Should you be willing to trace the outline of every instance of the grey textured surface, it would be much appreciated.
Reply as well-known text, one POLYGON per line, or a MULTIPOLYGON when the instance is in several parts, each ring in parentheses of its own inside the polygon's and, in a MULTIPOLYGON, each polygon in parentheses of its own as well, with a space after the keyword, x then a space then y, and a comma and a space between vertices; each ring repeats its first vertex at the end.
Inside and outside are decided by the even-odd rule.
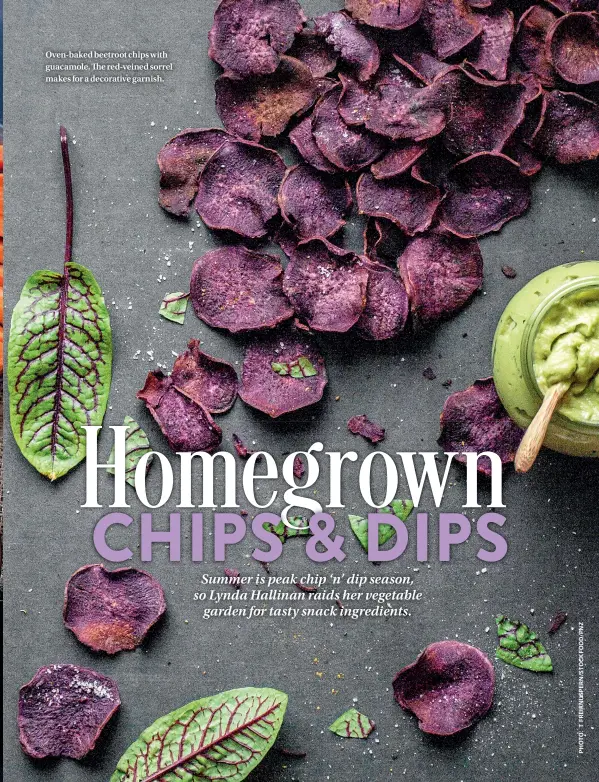
MULTIPOLYGON (((79 566, 97 560, 91 532, 102 511, 78 510, 84 495, 83 468, 53 486, 30 469, 6 434, 5 778, 11 782, 106 782, 123 750, 157 717, 197 697, 244 685, 272 685, 290 693, 290 705, 278 745, 306 750, 306 760, 288 760, 274 750, 252 778, 264 782, 358 782, 402 778, 423 782, 525 779, 564 782, 596 779, 597 741, 592 712, 597 697, 596 576, 599 485, 597 464, 544 452, 531 475, 505 480, 507 558, 482 574, 475 538, 458 549, 451 564, 417 565, 413 542, 402 560, 374 568, 349 532, 346 536, 347 561, 331 567, 310 565, 300 541, 289 541, 273 573, 413 573, 426 599, 407 619, 391 620, 204 622, 192 598, 203 572, 221 574, 219 564, 191 565, 186 537, 182 563, 169 564, 162 549, 147 568, 163 582, 168 600, 167 619, 140 650, 110 659, 87 652, 61 624, 64 581, 79 566), (493 713, 471 732, 453 741, 428 740, 392 699, 391 680, 430 641, 457 637, 494 655, 493 617, 500 611, 526 620, 545 633, 549 618, 558 608, 569 611, 568 623, 547 644, 555 664, 555 675, 536 675, 497 663, 497 695, 493 713), (39 665, 65 661, 93 667, 117 679, 124 705, 92 755, 82 762, 31 763, 20 751, 15 724, 18 687, 32 677, 39 665), (326 727, 354 701, 378 726, 368 743, 338 739, 326 727), (577 757, 577 622, 586 625, 587 754, 577 757)), ((60 268, 65 217, 57 125, 64 122, 77 142, 72 148, 76 206, 74 259, 89 266, 105 290, 115 338, 114 380, 106 424, 120 424, 128 413, 146 428, 155 447, 165 451, 165 442, 134 394, 157 361, 168 367, 190 338, 200 336, 208 352, 238 363, 244 342, 207 329, 189 313, 184 328, 159 319, 157 306, 165 293, 186 288, 193 259, 217 243, 205 228, 171 219, 157 207, 156 151, 181 127, 218 125, 213 106, 213 69, 207 57, 206 36, 215 2, 98 1, 92 4, 63 0, 9 0, 6 4, 6 306, 9 313, 27 277, 38 268, 60 268), (164 47, 175 61, 175 73, 164 86, 118 87, 44 86, 44 50, 78 47, 164 47)), ((440 381, 451 377, 455 391, 490 373, 490 347, 495 324, 513 292, 547 266, 598 255, 598 166, 547 171, 536 179, 531 212, 482 242, 486 274, 484 292, 459 316, 430 334, 389 347, 358 343, 347 337, 322 341, 331 381, 323 404, 305 414, 274 423, 239 403, 221 422, 229 450, 232 431, 276 456, 321 440, 331 450, 370 452, 372 447, 345 431, 348 417, 365 412, 387 427, 386 451, 435 450, 440 410, 448 393, 440 381), (500 271, 507 262, 519 275, 510 281, 500 271), (421 372, 430 365, 438 379, 426 381, 421 372)), ((250 557, 251 536, 232 552, 228 563, 246 575, 263 571, 250 557)), ((463 472, 454 470, 443 510, 459 510, 464 498, 463 472)), ((349 513, 365 511, 351 479, 345 487, 349 513)), ((326 11, 331 4, 314 0, 303 3, 309 13, 326 11)), ((103 500, 110 503, 111 477, 100 477, 103 500)), ((131 513, 137 520, 142 507, 131 498, 131 513)), ((420 508, 437 515, 428 495, 420 508)), ((100 452, 107 457, 111 443, 105 435, 100 452)), ((156 511, 155 520, 164 524, 166 512, 156 511)))

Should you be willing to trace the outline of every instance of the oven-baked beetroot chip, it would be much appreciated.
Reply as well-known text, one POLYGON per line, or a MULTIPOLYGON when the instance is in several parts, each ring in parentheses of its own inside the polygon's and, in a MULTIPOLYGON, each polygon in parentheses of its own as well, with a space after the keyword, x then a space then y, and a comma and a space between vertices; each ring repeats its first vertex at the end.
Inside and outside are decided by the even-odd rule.
POLYGON ((380 54, 378 46, 374 40, 364 33, 365 28, 360 28, 355 21, 343 12, 331 12, 314 19, 314 28, 337 53, 341 61, 354 71, 359 81, 366 81, 378 70, 380 62, 380 54))
POLYGON ((339 169, 348 172, 355 172, 367 167, 376 160, 386 151, 387 145, 384 139, 366 130, 350 127, 342 118, 338 110, 338 106, 341 96, 342 86, 333 89, 320 99, 314 111, 312 125, 313 136, 317 146, 326 159, 339 169))
POLYGON ((458 78, 454 85, 454 111, 444 131, 443 138, 445 144, 452 153, 469 155, 478 152, 492 152, 500 150, 523 119, 526 103, 526 88, 522 83, 497 82, 481 78, 462 70, 450 75, 458 78))
POLYGON ((267 224, 279 211, 277 197, 280 185, 286 170, 285 164, 279 155, 274 151, 253 143, 240 141, 228 141, 210 158, 200 176, 195 206, 199 215, 210 229, 230 231, 246 238, 260 238, 268 232, 267 224))
POLYGON ((387 179, 395 177, 407 171, 427 150, 427 144, 415 142, 411 143, 408 142, 400 146, 399 145, 391 149, 378 161, 372 164, 371 169, 372 175, 377 179, 387 179))
POLYGON ((385 429, 378 424, 369 420, 366 415, 353 416, 348 422, 348 429, 352 434, 360 435, 374 444, 378 443, 385 439, 385 429))
POLYGON ((215 13, 213 25, 209 33, 209 56, 226 70, 244 77, 271 73, 275 71, 280 61, 280 55, 290 48, 296 34, 300 32, 306 19, 298 0, 221 0, 215 13))
POLYGON ((239 394, 245 403, 275 418, 316 403, 322 398, 327 382, 327 378, 324 360, 313 342, 307 337, 279 333, 250 345, 246 350, 242 370, 242 383, 239 394))
POLYGON ((532 143, 542 124, 546 105, 541 94, 537 98, 527 103, 523 120, 505 145, 503 153, 518 163, 522 174, 532 176, 541 170, 543 161, 532 148, 532 143))
POLYGON ((284 131, 292 118, 302 113, 314 103, 317 97, 317 86, 311 72, 307 66, 294 58, 283 56, 277 70, 272 74, 241 79, 231 74, 224 74, 217 79, 215 86, 217 111, 227 131, 239 137, 258 142, 263 136, 276 137, 284 131))
POLYGON ((424 326, 452 316, 463 308, 477 290, 481 288, 483 280, 483 261, 478 241, 462 239, 436 231, 432 231, 423 236, 412 239, 398 261, 399 269, 407 291, 413 316, 416 322, 424 326))
POLYGON ((234 333, 274 327, 293 316, 293 309, 282 291, 282 278, 283 270, 279 259, 275 256, 254 252, 238 245, 220 248, 208 252, 195 262, 191 277, 190 294, 195 313, 202 320, 212 327, 222 328, 234 333))
MULTIPOLYGON (((467 389, 450 395, 446 401, 441 416, 441 432, 438 442, 445 452, 455 452, 457 461, 465 463, 465 452, 481 453, 487 451, 497 453, 504 465, 512 463, 524 432, 510 419, 499 398, 492 377, 475 381, 473 385, 467 389)), ((477 466, 478 471, 491 476, 491 463, 487 456, 478 459, 477 466)))
POLYGON ((548 53, 546 42, 549 31, 558 17, 552 10, 540 5, 532 5, 521 17, 517 26, 514 42, 514 51, 522 64, 527 70, 536 76, 544 86, 553 86, 555 79, 555 74, 548 53))
POLYGON ((330 173, 334 173, 338 170, 322 153, 316 144, 312 131, 312 116, 305 117, 290 133, 289 138, 290 142, 294 145, 304 160, 310 165, 318 170, 330 173))
POLYGON ((458 52, 470 43, 481 33, 482 27, 481 21, 471 9, 466 0, 426 0, 420 19, 421 23, 428 34, 433 51, 439 58, 444 59, 458 52))
POLYGON ((409 235, 423 232, 430 226, 436 211, 442 199, 441 191, 435 186, 407 174, 392 180, 377 180, 370 172, 360 176, 357 185, 357 202, 360 213, 373 217, 382 217, 390 220, 409 235))
POLYGON ((92 670, 68 664, 56 664, 39 669, 33 679, 22 687, 19 692, 18 721, 20 743, 25 753, 34 758, 64 757, 81 759, 93 749, 103 729, 120 705, 120 697, 116 683, 111 679, 92 670))
POLYGON ((422 12, 424 0, 345 0, 345 7, 355 19, 359 20, 372 27, 394 30, 400 30, 409 27, 417 22, 422 12))
POLYGON ((485 716, 492 706, 495 684, 495 676, 493 666, 487 656, 477 648, 458 641, 441 641, 429 645, 419 656, 416 661, 399 672, 393 682, 395 699, 402 707, 417 717, 420 730, 426 733, 439 736, 450 736, 469 728, 485 716))
POLYGON ((231 364, 201 352, 199 340, 193 339, 189 341, 188 349, 177 357, 170 377, 176 389, 192 400, 201 405, 211 414, 218 414, 226 412, 233 406, 237 395, 238 381, 235 370, 231 364))
POLYGON ((599 4, 598 0, 546 0, 552 5, 564 13, 568 13, 576 11, 594 11, 599 10, 599 4))
POLYGON ((403 332, 408 318, 409 310, 409 302, 405 287, 397 271, 380 263, 369 262, 367 266, 369 273, 365 308, 357 324, 358 333, 363 339, 378 341, 396 338, 403 332))
POLYGON ((452 233, 463 238, 471 238, 497 231, 508 221, 523 214, 529 207, 531 199, 530 179, 523 175, 517 163, 501 153, 489 153, 483 152, 470 156, 459 162, 449 171, 446 182, 448 190, 446 197, 441 205, 439 218, 442 225, 452 233))
POLYGON ((505 81, 507 74, 510 51, 514 35, 514 16, 511 10, 503 8, 496 10, 492 10, 478 15, 482 25, 482 31, 479 37, 472 45, 474 49, 473 55, 468 58, 471 63, 478 71, 482 71, 494 78, 505 81))
POLYGON ((209 158, 231 136, 223 129, 186 129, 169 140, 162 148, 158 155, 157 161, 160 172, 160 183, 159 204, 166 211, 178 217, 188 217, 191 203, 196 196, 199 176, 209 158))
POLYGON ((364 264, 356 254, 333 245, 325 239, 315 239, 300 243, 292 254, 284 273, 283 288, 294 307, 297 315, 316 331, 345 332, 357 323, 365 307, 368 278, 368 272, 364 264))
POLYGON ((599 81, 599 13, 593 12, 585 13, 571 13, 557 20, 548 34, 547 44, 553 66, 558 73, 568 82, 579 85, 584 85, 599 81))
POLYGON ((310 70, 315 79, 320 79, 325 77, 336 68, 338 59, 334 49, 323 37, 314 30, 310 29, 304 29, 300 34, 296 36, 294 44, 288 52, 288 55, 297 59, 304 63, 310 70))
POLYGON ((347 216, 353 204, 351 188, 344 178, 320 172, 306 164, 300 164, 289 169, 282 183, 279 195, 279 202, 282 216, 294 229, 300 239, 309 239, 317 237, 330 237, 345 225, 347 216))
POLYGON ((599 157, 599 105, 575 93, 563 92, 555 90, 544 95, 545 111, 543 122, 534 139, 534 147, 542 155, 553 158, 557 163, 570 164, 593 160, 599 157))
POLYGON ((108 571, 100 563, 79 568, 69 579, 66 586, 63 619, 66 627, 73 632, 79 641, 94 651, 115 654, 121 651, 134 649, 141 644, 149 631, 166 611, 166 604, 162 587, 156 579, 144 571, 129 567, 108 571))
POLYGON ((174 452, 186 452, 205 451, 210 453, 216 450, 222 441, 222 431, 205 408, 178 390, 174 385, 171 377, 165 376, 161 371, 157 370, 148 374, 144 388, 137 393, 137 397, 145 402, 147 409, 156 421, 167 440, 170 447, 174 452))
POLYGON ((370 260, 380 264, 396 266, 397 260, 405 248, 407 241, 406 236, 402 230, 389 221, 379 218, 369 218, 365 227, 363 235, 364 243, 364 255, 370 260))

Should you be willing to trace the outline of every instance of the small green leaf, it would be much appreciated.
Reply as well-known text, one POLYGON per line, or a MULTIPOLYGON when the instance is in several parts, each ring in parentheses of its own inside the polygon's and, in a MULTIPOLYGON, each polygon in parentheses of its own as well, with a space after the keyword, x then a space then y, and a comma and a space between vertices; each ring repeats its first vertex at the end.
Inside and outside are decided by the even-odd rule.
MULTIPOLYGON (((131 416, 126 416, 123 423, 130 428, 127 431, 125 440, 126 448, 125 464, 126 466, 126 482, 135 488, 135 472, 137 465, 143 456, 152 451, 147 434, 131 416)), ((114 462, 115 453, 114 446, 109 457, 109 462, 114 462)), ((114 475, 115 473, 114 468, 108 468, 107 473, 114 475)), ((153 457, 147 461, 147 468, 148 470, 153 460, 153 457)))
POLYGON ((288 539, 303 536, 308 536, 312 534, 307 522, 302 516, 288 516, 288 522, 294 526, 289 526, 281 520, 277 525, 265 524, 264 529, 276 535, 283 543, 288 539))
MULTIPOLYGON (((348 517, 352 530, 365 551, 368 551, 368 519, 360 516, 350 515, 348 517)), ((396 533, 395 528, 387 524, 379 524, 378 529, 378 540, 379 546, 383 545, 393 537, 396 533)))
POLYGON ((282 376, 290 376, 296 379, 301 379, 305 377, 312 377, 318 374, 317 370, 309 359, 304 356, 300 356, 296 360, 289 362, 271 362, 271 369, 276 373, 282 376))
POLYGON ((221 693, 195 701, 160 718, 144 731, 122 756, 110 782, 197 782, 204 780, 226 780, 230 782, 242 782, 263 759, 272 746, 279 732, 287 706, 287 694, 267 688, 244 688, 221 693))
POLYGON ((355 708, 351 708, 334 721, 329 728, 330 731, 341 737, 366 739, 375 728, 375 723, 363 714, 359 713, 355 708))
POLYGON ((537 672, 551 672, 553 668, 551 659, 540 641, 537 633, 529 629, 527 625, 518 621, 513 621, 501 614, 496 619, 499 641, 499 646, 496 651, 496 657, 501 660, 516 667, 537 672))
POLYGON ((402 499, 392 501, 391 506, 391 510, 394 515, 401 520, 405 522, 412 512, 414 508, 414 503, 410 500, 400 500, 402 499))
POLYGON ((304 377, 309 377, 316 376, 318 373, 310 360, 306 357, 300 356, 297 360, 300 369, 304 377))
POLYGON ((272 362, 271 367, 274 372, 282 376, 287 376, 290 372, 289 368, 289 364, 277 362, 272 362))
POLYGON ((13 434, 24 457, 43 475, 52 481, 63 476, 84 459, 86 447, 85 433, 82 427, 102 424, 108 400, 111 379, 112 345, 109 315, 100 288, 91 272, 79 264, 67 262, 63 274, 52 271, 38 271, 29 278, 13 311, 8 349, 8 385, 10 397, 10 417, 13 434))
POLYGON ((159 314, 167 320, 180 324, 184 324, 185 317, 189 300, 189 294, 182 292, 174 292, 166 295, 160 305, 159 314))

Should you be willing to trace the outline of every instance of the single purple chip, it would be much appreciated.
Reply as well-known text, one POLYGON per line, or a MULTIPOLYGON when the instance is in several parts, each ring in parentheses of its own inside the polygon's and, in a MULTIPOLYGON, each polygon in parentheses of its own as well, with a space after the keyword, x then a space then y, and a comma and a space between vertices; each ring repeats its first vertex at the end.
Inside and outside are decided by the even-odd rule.
POLYGON ((501 153, 491 153, 483 152, 470 156, 459 162, 447 174, 447 195, 440 208, 439 220, 444 228, 463 238, 471 238, 497 231, 508 221, 523 214, 529 207, 531 199, 530 179, 523 175, 517 163, 501 153))
POLYGON ((508 140, 502 152, 519 164, 521 173, 527 176, 533 176, 541 170, 543 161, 532 148, 532 143, 544 121, 545 103, 541 94, 537 98, 527 103, 523 120, 508 140))
POLYGON ((532 5, 521 17, 517 25, 514 43, 514 51, 524 67, 538 78, 542 85, 550 87, 554 84, 555 74, 549 58, 546 42, 549 31, 558 17, 552 10, 540 5, 532 5))
POLYGON ((148 374, 144 388, 136 394, 138 398, 144 401, 148 410, 160 427, 171 449, 175 452, 189 452, 204 451, 211 453, 217 449, 222 440, 222 431, 205 408, 176 389, 171 378, 166 376, 160 371, 153 371, 148 374))
POLYGON ((279 333, 251 344, 246 350, 243 364, 240 396, 245 403, 275 418, 317 403, 322 398, 327 382, 327 378, 324 360, 313 342, 307 337, 279 333))
POLYGON ((267 223, 279 213, 277 195, 286 170, 285 164, 279 155, 274 151, 253 143, 240 141, 228 141, 210 158, 200 176, 195 206, 199 215, 209 228, 217 230, 227 230, 247 238, 259 238, 267 234, 268 228, 267 223))
POLYGON ((157 160, 160 172, 160 183, 159 204, 166 211, 178 217, 188 217, 191 203, 196 196, 199 176, 209 158, 231 136, 223 129, 186 129, 169 140, 159 152, 157 160))
POLYGON ((451 736, 472 726, 487 714, 493 702, 495 679, 493 665, 485 654, 475 647, 456 641, 441 641, 430 645, 422 652, 415 662, 401 670, 393 681, 395 700, 406 710, 418 717, 420 731, 439 736, 451 736))
POLYGON ((376 160, 386 151, 387 145, 385 140, 365 130, 349 127, 339 114, 338 107, 342 86, 333 89, 320 99, 314 110, 312 129, 314 139, 321 153, 338 169, 348 172, 355 172, 367 167, 376 160))
POLYGON ((543 122, 534 138, 534 147, 540 154, 552 158, 560 164, 570 164, 593 160, 599 157, 599 105, 575 93, 563 92, 555 90, 544 95, 545 109, 543 122))
POLYGON ((308 67, 300 61, 283 55, 277 70, 273 73, 248 79, 225 73, 217 79, 215 86, 216 94, 216 109, 226 129, 232 134, 258 143, 263 136, 270 137, 279 136, 286 128, 292 118, 303 113, 314 103, 318 96, 317 85, 308 67))
POLYGON ((599 11, 599 0, 548 0, 546 1, 564 13, 569 13, 577 11, 599 11))
POLYGON ((505 80, 507 76, 510 51, 514 35, 514 13, 504 7, 484 13, 478 14, 482 25, 481 35, 472 43, 473 53, 468 59, 478 71, 482 71, 496 79, 505 80))
POLYGON ((372 27, 394 30, 401 30, 415 24, 421 16, 424 0, 345 0, 345 9, 356 19, 372 27))
POLYGON ((584 85, 599 82, 599 13, 593 12, 585 13, 571 13, 557 20, 548 33, 547 46, 553 66, 562 78, 573 84, 584 85))
MULTIPOLYGON (((510 419, 497 394, 493 377, 475 381, 473 385, 466 390, 454 393, 447 398, 441 416, 441 432, 438 442, 445 452, 457 453, 456 460, 465 464, 467 452, 492 452, 498 454, 503 465, 513 463, 524 432, 510 419)), ((491 462, 487 456, 477 459, 477 470, 486 475, 491 475, 491 462)))
POLYGON ((353 252, 334 246, 325 239, 316 239, 300 243, 291 256, 284 275, 283 288, 294 307, 297 315, 316 331, 345 332, 357 323, 365 307, 368 278, 368 272, 360 258, 353 252))
POLYGON ((430 226, 437 209, 442 199, 441 191, 435 186, 407 174, 394 180, 377 180, 370 172, 360 176, 357 185, 357 200, 359 212, 374 217, 382 217, 392 221, 409 235, 423 232, 430 226))
POLYGON ((339 171, 322 153, 317 145, 312 132, 312 115, 306 117, 290 132, 289 137, 290 142, 294 145, 304 160, 310 165, 320 171, 331 173, 339 171))
POLYGON ((226 329, 232 333, 272 328, 293 316, 294 312, 282 290, 282 278, 283 270, 279 259, 275 256, 255 252, 238 245, 234 245, 210 251, 196 261, 191 274, 190 295, 196 316, 212 327, 226 329))
POLYGON ((483 260, 477 239, 466 240, 436 231, 431 231, 423 236, 412 239, 398 261, 399 269, 409 297, 411 310, 416 322, 424 326, 452 316, 463 308, 483 283, 483 260))
POLYGON ((79 568, 66 583, 63 616, 65 626, 72 631, 80 642, 96 652, 117 653, 124 650, 133 650, 141 644, 149 631, 163 615, 167 608, 162 587, 154 577, 144 571, 129 567, 109 571, 100 563, 79 568))
POLYGON ((482 32, 482 25, 480 20, 465 0, 426 0, 420 19, 421 23, 428 34, 434 54, 442 60, 460 51, 475 39, 482 32))
POLYGON ((348 422, 348 429, 352 434, 360 435, 365 439, 374 444, 378 443, 385 439, 385 429, 378 424, 368 419, 366 415, 353 416, 348 422))
POLYGON ((26 754, 34 758, 63 757, 81 759, 93 749, 103 729, 120 705, 120 697, 116 683, 111 679, 90 669, 67 664, 56 664, 39 669, 33 679, 22 687, 19 692, 18 719, 21 746, 26 754))
POLYGON ((211 414, 219 414, 228 411, 233 405, 237 396, 238 382, 235 370, 231 364, 202 352, 199 340, 193 339, 189 341, 188 349, 177 357, 170 377, 175 388, 193 401, 201 405, 211 414))
POLYGON ((368 340, 379 341, 397 338, 405 328, 409 313, 409 302, 406 289, 397 271, 385 265, 374 262, 369 262, 367 267, 369 273, 365 308, 357 324, 357 330, 361 338, 368 340))
POLYGON ((319 237, 330 237, 346 224, 346 218, 351 209, 353 202, 350 186, 343 177, 319 172, 307 164, 300 164, 288 170, 281 186, 279 194, 279 203, 283 219, 293 227, 295 232, 301 240, 319 237))
POLYGON ((338 54, 340 60, 354 71, 359 81, 366 81, 377 72, 380 64, 380 53, 376 42, 365 33, 366 28, 358 26, 354 20, 343 12, 332 12, 316 18, 314 22, 315 29, 338 54))
POLYGON ((397 145, 391 149, 380 159, 371 165, 371 173, 377 179, 386 179, 393 178, 408 171, 412 166, 427 150, 427 144, 422 142, 406 142, 397 145))
POLYGON ((294 44, 288 52, 288 55, 297 59, 304 63, 310 70, 315 79, 320 79, 325 77, 336 68, 338 59, 334 49, 322 36, 314 30, 310 29, 304 29, 300 34, 296 36, 294 44))
POLYGON ((306 19, 298 0, 221 0, 215 12, 213 25, 209 33, 209 56, 226 70, 244 77, 271 73, 275 71, 280 61, 280 55, 289 49, 293 43, 295 35, 301 31, 306 19))

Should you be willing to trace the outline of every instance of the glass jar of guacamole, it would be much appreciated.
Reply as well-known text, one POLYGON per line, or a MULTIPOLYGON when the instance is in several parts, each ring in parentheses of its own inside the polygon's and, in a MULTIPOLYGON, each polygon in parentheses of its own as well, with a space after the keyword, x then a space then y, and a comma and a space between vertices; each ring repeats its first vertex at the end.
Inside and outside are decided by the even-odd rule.
POLYGON ((506 308, 498 324, 493 345, 493 370, 496 387, 501 400, 512 419, 523 429, 529 425, 537 411, 548 388, 562 381, 571 384, 550 423, 544 445, 554 450, 570 455, 599 457, 599 261, 588 261, 553 267, 534 278, 515 295, 506 308))

